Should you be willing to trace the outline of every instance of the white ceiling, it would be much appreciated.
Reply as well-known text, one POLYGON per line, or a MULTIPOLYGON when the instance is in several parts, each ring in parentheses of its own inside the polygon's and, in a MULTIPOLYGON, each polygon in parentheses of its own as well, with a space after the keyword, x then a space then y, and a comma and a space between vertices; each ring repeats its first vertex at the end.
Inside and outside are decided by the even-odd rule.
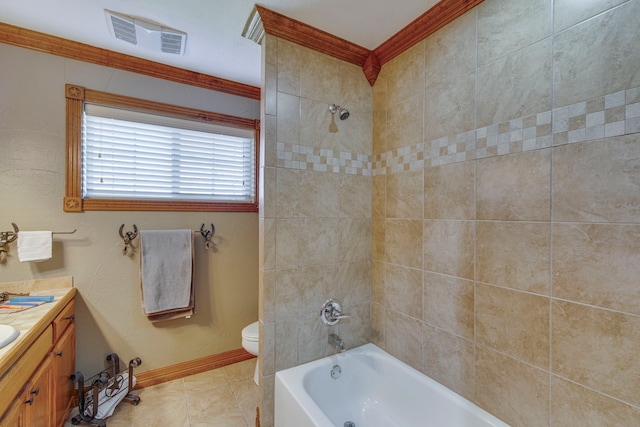
MULTIPOLYGON (((182 68, 255 86, 260 86, 260 46, 240 36, 256 0, 0 0, 0 21, 9 24, 182 68), (187 33, 186 53, 182 56, 144 51, 129 43, 113 38, 108 28, 104 9, 145 19, 187 33)), ((401 0, 397 2, 388 0, 262 0, 258 4, 286 16, 303 22, 369 49, 374 49, 413 20, 436 4, 438 0, 401 0)))

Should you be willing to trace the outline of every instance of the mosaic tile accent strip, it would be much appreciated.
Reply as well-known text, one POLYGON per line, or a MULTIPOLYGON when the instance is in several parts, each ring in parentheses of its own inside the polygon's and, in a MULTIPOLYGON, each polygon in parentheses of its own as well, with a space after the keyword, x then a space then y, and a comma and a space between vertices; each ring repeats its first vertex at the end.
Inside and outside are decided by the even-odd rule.
POLYGON ((372 169, 371 156, 364 154, 359 154, 339 151, 328 149, 322 149, 294 144, 282 143, 277 143, 277 166, 284 168, 312 171, 335 173, 339 173, 351 175, 371 176, 372 169))
POLYGON ((629 134, 640 132, 640 88, 633 88, 578 103, 488 126, 464 133, 443 137, 408 148, 414 157, 407 156, 405 149, 394 150, 374 157, 372 175, 388 174, 408 170, 415 170, 421 167, 435 167, 446 164, 509 154, 629 134), (421 164, 415 158, 424 159, 421 164), (423 157, 419 156, 423 149, 423 157))
POLYGON ((633 88, 574 104, 492 125, 463 133, 443 137, 415 145, 394 150, 375 156, 283 143, 277 143, 277 166, 283 168, 353 175, 372 176, 419 170, 430 167, 545 148, 567 144, 576 143, 640 132, 640 88, 633 88))

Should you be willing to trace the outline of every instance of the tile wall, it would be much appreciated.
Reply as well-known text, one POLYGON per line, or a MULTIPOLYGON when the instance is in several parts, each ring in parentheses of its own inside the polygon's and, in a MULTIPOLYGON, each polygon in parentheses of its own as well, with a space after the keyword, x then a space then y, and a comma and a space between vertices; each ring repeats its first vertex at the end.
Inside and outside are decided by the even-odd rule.
POLYGON ((372 90, 360 68, 280 39, 267 35, 263 43, 262 139, 261 143, 260 246, 260 320, 262 339, 260 345, 262 427, 273 426, 273 392, 275 371, 291 367, 331 354, 333 350, 327 343, 328 333, 337 332, 351 348, 370 341, 371 226, 372 90), (341 299, 351 317, 330 328, 320 323, 319 312, 322 304, 331 297, 341 299), (328 107, 333 103, 346 107, 352 115, 343 122, 330 114, 328 107))
POLYGON ((640 33, 640 1, 488 0, 385 65, 373 89, 372 215, 372 342, 515 426, 640 425, 640 159, 640 33))

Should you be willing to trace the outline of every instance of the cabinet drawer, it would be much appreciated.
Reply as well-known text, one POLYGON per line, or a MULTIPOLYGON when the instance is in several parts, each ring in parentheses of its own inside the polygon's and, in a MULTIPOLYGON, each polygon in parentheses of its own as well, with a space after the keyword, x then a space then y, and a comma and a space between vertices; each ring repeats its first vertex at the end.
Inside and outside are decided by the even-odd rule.
POLYGON ((52 327, 48 326, 34 342, 24 354, 6 374, 0 382, 0 415, 4 413, 23 387, 31 377, 49 351, 51 350, 53 342, 53 334, 52 327))
POLYGON ((69 325, 75 321, 75 299, 72 299, 58 315, 53 321, 53 325, 54 341, 57 341, 64 332, 69 325))

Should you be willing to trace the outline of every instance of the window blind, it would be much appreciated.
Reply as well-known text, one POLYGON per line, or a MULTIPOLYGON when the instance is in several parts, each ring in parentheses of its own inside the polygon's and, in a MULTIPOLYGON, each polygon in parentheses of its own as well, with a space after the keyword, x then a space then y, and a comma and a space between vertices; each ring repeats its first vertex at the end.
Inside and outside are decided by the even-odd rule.
POLYGON ((255 144, 253 131, 172 117, 143 113, 85 103, 83 122, 82 164, 83 168, 83 198, 104 198, 133 200, 148 199, 189 201, 253 202, 255 197, 255 144))

